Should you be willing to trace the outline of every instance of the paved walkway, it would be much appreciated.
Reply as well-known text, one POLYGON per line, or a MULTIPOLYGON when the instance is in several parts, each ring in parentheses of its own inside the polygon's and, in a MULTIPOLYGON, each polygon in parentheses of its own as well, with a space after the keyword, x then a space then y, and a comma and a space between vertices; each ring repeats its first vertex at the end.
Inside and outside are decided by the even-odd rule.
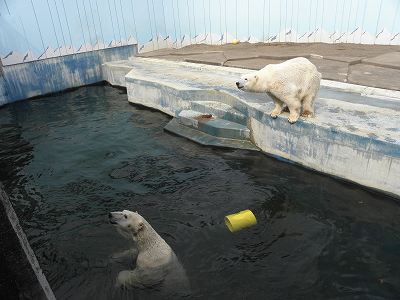
POLYGON ((216 46, 202 44, 198 45, 193 45, 178 49, 163 49, 137 55, 143 57, 151 57, 177 61, 181 61, 251 69, 259 69, 270 63, 278 63, 294 57, 301 56, 309 58, 317 67, 322 74, 323 79, 326 79, 400 91, 400 46, 347 44, 325 44, 321 43, 305 44, 291 43, 257 44, 241 43, 236 45, 231 44, 216 46))

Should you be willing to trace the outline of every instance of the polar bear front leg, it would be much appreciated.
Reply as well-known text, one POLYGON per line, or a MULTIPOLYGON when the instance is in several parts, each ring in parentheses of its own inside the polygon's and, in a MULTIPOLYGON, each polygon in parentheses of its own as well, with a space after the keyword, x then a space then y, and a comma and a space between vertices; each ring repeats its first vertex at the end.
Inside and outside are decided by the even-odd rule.
POLYGON ((111 255, 111 259, 117 259, 129 257, 133 259, 135 261, 138 255, 138 251, 137 248, 132 248, 134 249, 129 249, 121 252, 115 253, 111 255))
POLYGON ((142 288, 145 286, 141 283, 140 279, 140 275, 137 270, 137 269, 133 270, 126 270, 119 272, 118 276, 116 280, 116 286, 119 287, 128 288, 137 287, 142 288))
POLYGON ((271 117, 275 119, 279 115, 281 114, 284 107, 284 102, 283 102, 274 96, 271 96, 275 104, 275 108, 273 110, 270 114, 271 117))
POLYGON ((301 107, 301 103, 298 99, 294 98, 291 98, 287 99, 287 105, 290 113, 288 118, 288 122, 292 124, 296 122, 298 119, 300 115, 301 107))

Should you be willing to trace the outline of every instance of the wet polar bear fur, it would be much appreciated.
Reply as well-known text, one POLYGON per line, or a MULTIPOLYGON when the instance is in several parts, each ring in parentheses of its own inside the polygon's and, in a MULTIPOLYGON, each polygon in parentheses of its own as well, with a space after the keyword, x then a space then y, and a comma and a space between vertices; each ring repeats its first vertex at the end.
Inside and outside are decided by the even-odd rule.
POLYGON ((313 103, 320 86, 321 75, 315 66, 308 59, 301 57, 291 59, 279 64, 270 64, 258 71, 244 75, 236 83, 237 87, 242 90, 253 92, 266 93, 270 95, 275 103, 275 107, 270 114, 273 119, 282 113, 286 105, 290 113, 288 119, 289 123, 295 123, 298 119, 300 115, 304 117, 310 117, 314 116, 314 110, 313 103))
POLYGON ((189 284, 184 270, 170 246, 166 242, 152 227, 142 216, 135 212, 124 210, 121 212, 113 212, 109 213, 109 220, 116 228, 121 235, 129 239, 133 239, 137 245, 137 251, 131 251, 135 249, 124 251, 127 255, 138 256, 133 258, 136 262, 136 267, 132 270, 126 270, 119 272, 116 282, 117 287, 133 288, 134 287, 140 288, 151 287, 160 284, 172 290, 175 295, 180 292, 185 293, 189 288, 189 284))

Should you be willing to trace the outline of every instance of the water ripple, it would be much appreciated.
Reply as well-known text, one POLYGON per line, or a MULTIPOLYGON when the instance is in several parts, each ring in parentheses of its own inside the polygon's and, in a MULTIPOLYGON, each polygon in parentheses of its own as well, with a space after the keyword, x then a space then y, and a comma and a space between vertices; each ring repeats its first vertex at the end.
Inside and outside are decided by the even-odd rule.
POLYGON ((132 242, 121 238, 107 222, 108 211, 127 209, 139 211, 171 246, 186 269, 192 288, 190 299, 355 299, 395 299, 400 293, 400 257, 400 206, 389 198, 267 157, 260 153, 203 147, 162 131, 169 118, 157 112, 129 105, 125 94, 113 88, 98 86, 84 88, 62 95, 12 104, 0 110, 0 179, 4 184, 31 244, 58 299, 163 299, 164 295, 155 289, 126 291, 114 288, 115 278, 120 270, 132 268, 132 262, 116 262, 110 259, 111 255, 133 246, 132 242), (232 234, 225 227, 223 216, 248 208, 254 212, 258 220, 257 226, 232 234))

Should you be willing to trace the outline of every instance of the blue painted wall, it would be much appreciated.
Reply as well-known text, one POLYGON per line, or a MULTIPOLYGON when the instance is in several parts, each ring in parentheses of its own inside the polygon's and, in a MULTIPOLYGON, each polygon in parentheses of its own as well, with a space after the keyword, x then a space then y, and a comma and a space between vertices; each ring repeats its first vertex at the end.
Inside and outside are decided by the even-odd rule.
POLYGON ((7 66, 3 66, 3 77, 0 76, 0 105, 1 105, 28 98, 61 91, 67 89, 95 83, 99 82, 103 80, 101 69, 101 64, 110 61, 125 60, 137 53, 137 45, 128 45, 100 50, 40 60, 26 63, 7 66), (3 85, 5 94, 2 104, 1 97, 1 79, 3 80, 3 85))

